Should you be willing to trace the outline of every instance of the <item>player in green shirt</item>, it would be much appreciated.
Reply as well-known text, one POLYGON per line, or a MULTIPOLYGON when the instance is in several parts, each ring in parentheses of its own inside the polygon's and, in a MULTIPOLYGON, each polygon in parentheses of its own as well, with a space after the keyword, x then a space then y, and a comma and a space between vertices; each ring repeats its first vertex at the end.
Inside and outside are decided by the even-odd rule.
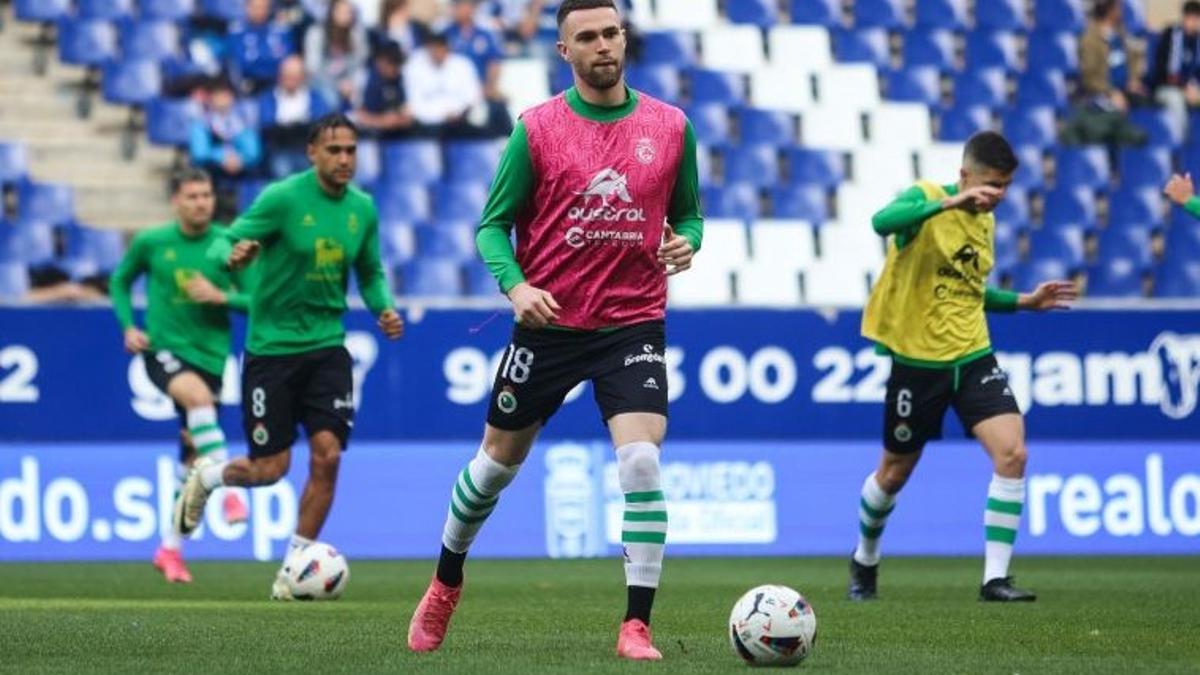
MULTIPOLYGON (((174 222, 142 231, 133 240, 110 281, 113 307, 124 333, 125 348, 132 354, 141 354, 150 381, 173 400, 181 422, 179 476, 183 476, 198 456, 221 462, 227 459, 226 440, 217 420, 216 404, 230 347, 230 308, 245 312, 247 301, 242 276, 209 259, 206 253, 213 242, 222 237, 225 228, 210 223, 214 209, 213 185, 208 175, 200 169, 186 169, 172 178, 172 202, 177 218, 174 222), (148 277, 148 301, 145 333, 134 321, 129 291, 136 278, 144 274, 148 277)), ((180 533, 173 527, 165 528, 153 562, 170 582, 189 582, 192 578, 180 555, 180 533)), ((236 493, 227 490, 223 505, 225 519, 232 524, 247 519, 247 507, 236 493)))
POLYGON ((301 500, 297 528, 272 589, 273 599, 292 599, 284 574, 291 556, 316 540, 332 505, 339 463, 352 428, 354 407, 350 354, 343 345, 348 273, 355 271, 363 299, 388 339, 398 339, 403 334, 403 322, 395 309, 380 260, 377 211, 371 196, 351 185, 356 165, 357 129, 347 117, 334 113, 317 120, 310 130, 307 152, 314 168, 270 185, 231 227, 226 240, 216 243, 209 253, 237 270, 259 257, 259 280, 250 303, 247 351, 242 374, 243 425, 249 444, 249 457, 223 462, 199 462, 189 474, 175 517, 180 530, 186 534, 199 525, 209 493, 220 485, 259 486, 273 484, 287 473, 298 424, 305 426, 310 448, 310 471, 301 500))

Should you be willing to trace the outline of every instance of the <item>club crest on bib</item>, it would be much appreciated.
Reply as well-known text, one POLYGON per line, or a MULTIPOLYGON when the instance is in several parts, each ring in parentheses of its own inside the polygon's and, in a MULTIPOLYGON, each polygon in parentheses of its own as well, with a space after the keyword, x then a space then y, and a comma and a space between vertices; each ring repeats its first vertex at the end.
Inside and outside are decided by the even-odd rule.
POLYGON ((644 137, 637 141, 634 151, 634 155, 638 162, 644 165, 648 165, 653 162, 657 154, 653 141, 650 138, 644 137))

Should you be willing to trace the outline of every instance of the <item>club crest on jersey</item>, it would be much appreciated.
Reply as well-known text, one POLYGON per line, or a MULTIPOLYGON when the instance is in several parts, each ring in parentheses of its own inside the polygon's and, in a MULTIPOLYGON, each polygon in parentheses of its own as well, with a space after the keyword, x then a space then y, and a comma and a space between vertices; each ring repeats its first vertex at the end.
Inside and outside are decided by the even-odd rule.
POLYGON ((645 137, 638 140, 635 146, 634 155, 638 162, 644 165, 648 165, 652 163, 656 156, 656 150, 652 140, 645 137))

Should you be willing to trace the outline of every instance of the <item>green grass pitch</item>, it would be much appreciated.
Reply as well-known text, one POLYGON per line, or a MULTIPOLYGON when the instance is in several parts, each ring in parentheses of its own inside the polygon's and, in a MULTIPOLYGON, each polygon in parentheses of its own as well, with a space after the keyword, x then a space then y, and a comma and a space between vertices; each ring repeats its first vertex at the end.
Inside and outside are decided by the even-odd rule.
POLYGON ((407 622, 432 569, 430 561, 351 561, 352 577, 342 600, 323 603, 271 603, 266 598, 275 567, 264 563, 194 563, 195 584, 168 586, 147 563, 99 564, 0 564, 0 672, 308 673, 435 672, 453 673, 582 672, 734 673, 747 671, 728 646, 725 625, 730 608, 742 592, 759 583, 786 583, 806 594, 818 613, 818 644, 801 671, 837 673, 1200 673, 1200 558, 1023 558, 1014 561, 1018 582, 1040 592, 1039 602, 1023 605, 982 604, 976 600, 981 561, 968 558, 887 558, 881 569, 879 602, 859 605, 844 601, 845 560, 828 558, 668 559, 652 628, 665 660, 660 663, 622 663, 612 654, 624 597, 621 567, 617 560, 557 561, 470 561, 463 601, 441 652, 414 656, 405 647, 407 622))

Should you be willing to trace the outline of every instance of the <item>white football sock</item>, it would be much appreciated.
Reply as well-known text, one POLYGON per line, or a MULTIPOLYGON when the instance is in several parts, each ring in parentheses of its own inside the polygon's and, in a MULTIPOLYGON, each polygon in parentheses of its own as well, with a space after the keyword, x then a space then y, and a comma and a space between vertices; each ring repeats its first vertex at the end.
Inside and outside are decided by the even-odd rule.
POLYGON ((635 442, 616 448, 619 481, 625 501, 622 535, 625 557, 625 573, 627 586, 657 588, 660 580, 668 522, 668 515, 660 481, 659 447, 649 442, 635 442))

